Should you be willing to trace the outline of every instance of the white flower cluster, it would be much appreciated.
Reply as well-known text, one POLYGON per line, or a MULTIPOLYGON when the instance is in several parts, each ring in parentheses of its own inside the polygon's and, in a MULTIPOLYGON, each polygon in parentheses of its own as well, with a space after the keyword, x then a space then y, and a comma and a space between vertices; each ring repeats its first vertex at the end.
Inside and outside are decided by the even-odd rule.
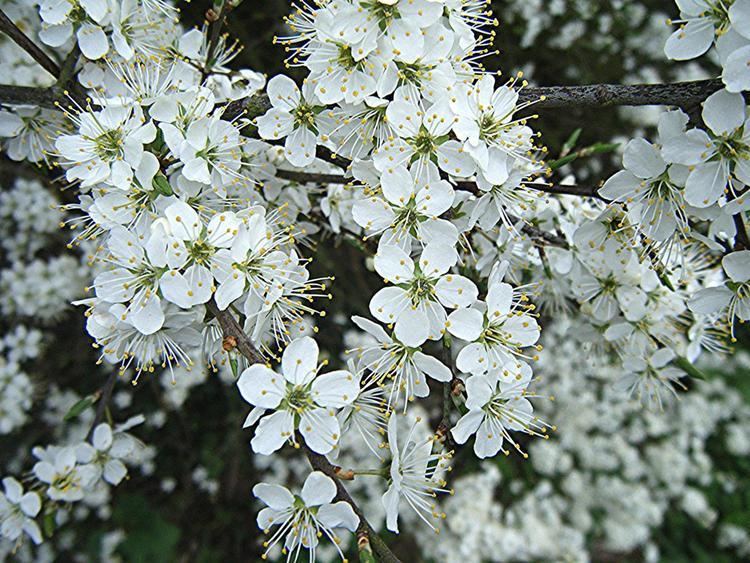
POLYGON ((46 242, 46 236, 56 232, 62 217, 57 201, 41 182, 27 180, 19 178, 9 190, 0 193, 0 243, 8 261, 23 261, 33 258, 46 242))
MULTIPOLYGON (((244 426, 255 426, 252 451, 269 456, 290 443, 324 468, 347 433, 361 435, 380 468, 358 472, 383 477, 388 485, 381 499, 388 529, 398 533, 399 516, 407 506, 432 529, 442 516, 433 498, 448 491, 445 477, 455 444, 471 441, 480 460, 515 450, 527 458, 524 434, 548 439, 550 427, 534 410, 534 364, 541 350, 539 314, 578 316, 577 335, 598 352, 616 356, 623 375, 611 391, 666 405, 702 350, 725 351, 724 335, 750 316, 750 251, 745 228, 750 180, 750 125, 742 92, 747 86, 747 0, 719 5, 701 0, 679 2, 686 24, 667 44, 667 53, 684 59, 704 52, 717 31, 737 48, 723 60, 726 87, 704 101, 701 128, 680 110, 662 115, 658 142, 631 140, 624 153, 624 170, 609 179, 591 201, 541 195, 556 189, 540 177, 550 173, 525 110, 543 98, 529 101, 521 74, 501 83, 480 64, 492 42, 496 23, 484 0, 338 0, 302 4, 287 21, 291 34, 277 40, 288 52, 287 63, 307 72, 301 87, 283 74, 265 81, 254 72, 229 68, 237 50, 210 26, 183 33, 172 6, 161 0, 42 0, 40 40, 73 55, 75 81, 58 111, 18 105, 0 111, 0 135, 10 159, 53 162, 77 191, 69 224, 96 272, 86 304, 87 328, 104 360, 139 375, 167 368, 173 378, 196 365, 228 364, 243 398, 253 407, 244 426), (353 351, 347 368, 323 372, 318 343, 308 333, 314 298, 330 298, 327 278, 312 278, 303 253, 322 216, 334 233, 361 239, 384 286, 369 299, 370 319, 356 315, 351 320, 371 337, 353 351), (413 416, 415 399, 434 399, 442 382, 443 418, 434 432, 413 416), (696 46, 708 27, 712 35, 704 50, 696 46)), ((257 517, 262 530, 278 526, 265 547, 281 546, 288 559, 296 559, 304 548, 314 560, 320 537, 338 546, 340 530, 361 531, 362 517, 342 497, 330 475, 313 471, 297 497, 279 485, 257 484, 255 494, 268 506, 257 517)), ((108 425, 97 425, 89 442, 36 450, 35 476, 44 486, 44 502, 77 503, 94 487, 121 482, 133 441, 108 425)), ((74 258, 32 259, 35 250, 26 250, 27 264, 14 263, 0 273, 0 313, 53 319, 61 296, 74 300, 83 268, 74 258)), ((41 508, 11 482, 5 484, 11 537, 41 539, 33 521, 41 508)), ((604 484, 610 495, 639 499, 630 488, 604 484)), ((5 212, 24 226, 47 219, 5 212)), ((193 478, 210 492, 216 488, 199 469, 193 478)), ((701 503, 684 500, 698 514, 701 503)))
POLYGON ((723 70, 722 79, 728 91, 734 93, 750 90, 750 68, 747 64, 750 60, 750 3, 746 0, 735 0, 724 2, 717 2, 713 0, 675 0, 680 12, 680 17, 667 23, 678 25, 678 29, 670 36, 665 45, 665 53, 669 59, 681 61, 693 59, 700 56, 715 47, 723 70))
POLYGON ((423 554, 445 562, 500 560, 595 560, 605 553, 632 553, 639 549, 645 561, 661 561, 657 546, 664 521, 676 512, 684 513, 701 529, 724 536, 723 543, 740 559, 748 543, 714 503, 717 497, 734 494, 742 469, 727 460, 744 458, 748 450, 732 450, 730 430, 736 426, 746 427, 750 419, 750 410, 739 393, 719 379, 701 383, 681 400, 670 403, 663 411, 644 411, 637 403, 624 401, 614 382, 619 378, 619 366, 601 358, 581 355, 580 327, 565 322, 552 324, 545 332, 545 348, 537 367, 555 390, 555 400, 541 404, 544 415, 555 419, 560 429, 553 440, 535 442, 530 446, 533 478, 526 475, 529 467, 501 467, 491 461, 484 461, 479 472, 455 480, 456 494, 440 505, 448 515, 443 541, 435 543, 433 534, 421 533, 417 536, 423 554))

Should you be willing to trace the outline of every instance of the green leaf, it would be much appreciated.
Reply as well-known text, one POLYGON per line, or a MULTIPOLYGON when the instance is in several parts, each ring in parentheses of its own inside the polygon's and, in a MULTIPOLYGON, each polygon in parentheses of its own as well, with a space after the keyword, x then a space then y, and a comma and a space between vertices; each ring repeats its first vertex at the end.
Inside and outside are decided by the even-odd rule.
POLYGON ((707 380, 709 378, 702 371, 697 368, 686 358, 682 356, 678 356, 674 361, 677 366, 684 371, 691 377, 697 379, 703 380, 707 380))
POLYGON ((90 395, 78 401, 70 408, 64 416, 63 420, 67 422, 76 418, 83 412, 87 409, 91 407, 96 401, 96 396, 90 395))
POLYGON ((563 157, 567 155, 575 146, 582 132, 582 128, 576 128, 572 133, 563 145, 562 150, 560 156, 563 157))
POLYGON ((598 154, 610 152, 614 151, 619 145, 619 143, 597 143, 580 151, 582 152, 586 151, 586 154, 598 154))
POLYGON ((572 162, 578 158, 579 154, 577 152, 568 155, 560 159, 548 162, 548 167, 554 170, 562 167, 563 166, 572 162))
POLYGON ((152 181, 152 185, 153 189, 162 195, 167 196, 173 195, 173 191, 166 176, 163 173, 159 172, 152 181))
POLYGON ((55 516, 57 512, 53 510, 44 513, 42 524, 44 535, 51 538, 53 534, 56 527, 55 516))

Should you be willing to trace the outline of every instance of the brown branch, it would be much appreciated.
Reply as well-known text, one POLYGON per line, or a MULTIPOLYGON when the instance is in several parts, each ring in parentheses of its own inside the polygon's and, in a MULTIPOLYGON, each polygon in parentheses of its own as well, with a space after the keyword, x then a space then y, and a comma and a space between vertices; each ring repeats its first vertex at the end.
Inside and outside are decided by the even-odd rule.
POLYGON ((208 311, 217 319, 225 337, 231 337, 235 339, 237 350, 252 363, 265 363, 263 357, 253 345, 238 322, 228 310, 220 311, 213 298, 206 304, 208 311))
POLYGON ((638 84, 634 85, 600 84, 573 86, 524 87, 519 94, 519 100, 523 102, 536 102, 533 108, 546 109, 581 107, 636 106, 660 105, 681 107, 686 110, 693 107, 724 86, 720 79, 705 80, 663 84, 638 84))
POLYGON ((58 109, 55 103, 62 102, 61 98, 57 96, 54 88, 41 88, 24 86, 0 85, 0 104, 21 105, 32 105, 52 109, 58 109))
POLYGON ((1 9, 0 12, 0 32, 4 33, 9 37, 20 47, 25 51, 50 74, 57 79, 61 71, 59 66, 20 29, 14 23, 1 9))
POLYGON ((218 14, 211 7, 206 13, 206 18, 210 23, 210 27, 208 44, 205 63, 203 69, 201 70, 202 80, 205 80, 210 73, 213 66, 213 59, 215 54, 222 28, 225 22, 226 15, 230 9, 229 0, 223 0, 218 14))

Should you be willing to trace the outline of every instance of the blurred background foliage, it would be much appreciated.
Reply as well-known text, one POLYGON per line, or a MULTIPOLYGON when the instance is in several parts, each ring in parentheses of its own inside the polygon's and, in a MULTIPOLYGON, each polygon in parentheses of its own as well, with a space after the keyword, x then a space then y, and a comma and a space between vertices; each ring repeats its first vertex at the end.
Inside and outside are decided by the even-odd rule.
MULTIPOLYGON (((182 409, 164 409, 168 418, 151 426, 159 444, 156 475, 145 477, 136 474, 116 492, 111 524, 127 533, 117 551, 127 562, 180 561, 259 561, 261 552, 250 490, 257 479, 251 458, 248 433, 239 426, 247 406, 235 391, 212 376, 191 391, 182 409), (195 485, 192 470, 201 465, 219 485, 216 495, 210 495, 195 485), (177 480, 173 491, 165 492, 159 477, 162 469, 177 480)), ((495 44, 499 52, 485 58, 485 68, 510 76, 521 70, 534 85, 653 82, 702 77, 713 70, 710 63, 678 65, 667 63, 661 50, 669 29, 663 20, 677 15, 673 0, 494 0, 491 6, 500 23, 495 44)), ((362 252, 346 243, 331 240, 316 251, 313 274, 337 276, 327 316, 319 320, 321 348, 340 349, 343 333, 341 319, 366 311, 368 297, 379 288, 379 278, 366 269, 362 252)), ((551 155, 558 155, 574 130, 582 128, 577 147, 629 138, 653 126, 652 113, 646 109, 596 108, 541 112, 535 128, 541 132, 551 155)), ((290 11, 290 0, 245 0, 231 15, 227 31, 245 47, 235 63, 272 76, 282 71, 301 79, 298 69, 285 70, 283 48, 273 44, 273 36, 284 34, 283 16, 290 11)), ((95 367, 96 355, 87 342, 80 310, 73 310, 58 324, 57 337, 38 365, 37 378, 78 388, 82 396, 90 392, 104 376, 104 371, 95 367)), ((715 550, 711 533, 676 508, 655 534, 664 561, 731 561, 715 550)), ((713 454, 716 466, 741 477, 735 494, 728 496, 720 485, 709 488, 710 502, 729 520, 746 529, 750 527, 750 460, 743 460, 741 468, 718 447, 713 454)), ((619 157, 614 153, 576 160, 560 172, 595 184, 615 170, 619 157)), ((154 379, 144 379, 139 385, 132 405, 118 405, 118 418, 159 408, 164 399, 161 385, 154 379)), ((497 460, 504 476, 523 479, 531 488, 538 477, 531 465, 515 455, 497 460)), ((405 563, 422 561, 407 533, 399 537, 385 534, 405 563)), ((93 560, 99 558, 102 522, 92 516, 89 537, 77 549, 88 552, 93 560)), ((208 2, 195 0, 180 7, 186 26, 201 25, 208 2)), ((642 561, 643 553, 597 553, 592 537, 592 558, 603 561, 642 561)), ((750 380, 747 373, 729 374, 714 372, 713 377, 725 377, 750 400, 750 380)), ((47 430, 42 424, 29 427, 41 444, 47 430)), ((0 440, 0 457, 14 450, 14 445, 0 440)), ((512 503, 512 493, 502 489, 497 492, 503 502, 512 503)), ((473 461, 466 461, 456 472, 470 471, 473 461)), ((745 330, 739 338, 745 347, 750 340, 745 330)))

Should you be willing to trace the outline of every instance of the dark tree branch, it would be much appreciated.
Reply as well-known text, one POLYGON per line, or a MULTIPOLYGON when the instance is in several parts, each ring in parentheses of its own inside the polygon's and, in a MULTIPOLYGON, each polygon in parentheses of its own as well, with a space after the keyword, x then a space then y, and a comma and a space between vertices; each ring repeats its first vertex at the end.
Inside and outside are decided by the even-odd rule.
MULTIPOLYGON (((632 106, 660 105, 680 107, 684 109, 688 109, 700 103, 713 93, 724 87, 720 79, 703 80, 665 84, 640 84, 634 85, 600 84, 573 86, 558 86, 526 87, 519 91, 519 102, 534 102, 534 109, 547 109, 583 107, 632 106)), ((234 101, 226 105, 225 116, 229 119, 240 116, 244 111, 246 116, 251 119, 263 114, 271 107, 266 94, 262 93, 250 97, 234 101)))
POLYGON ((306 183, 327 184, 340 184, 342 185, 351 183, 355 181, 353 178, 348 178, 340 174, 314 173, 281 169, 277 169, 275 175, 278 178, 302 184, 306 183))
POLYGON ((33 41, 17 27, 13 21, 0 9, 0 31, 7 35, 20 47, 25 51, 48 72, 57 79, 60 75, 60 67, 33 41))
MULTIPOLYGON (((620 85, 608 84, 572 86, 527 87, 520 91, 519 97, 521 102, 535 102, 533 108, 538 109, 571 108, 576 107, 634 106, 655 105, 677 106, 686 109, 693 108, 723 86, 720 79, 707 80, 667 84, 620 85)), ((264 114, 271 106, 266 93, 261 93, 227 103, 224 107, 223 117, 228 120, 244 117, 252 119, 264 114)), ((318 156, 344 168, 350 164, 348 160, 338 156, 328 149, 319 146, 318 156)), ((45 88, 31 95, 47 107, 53 106, 56 97, 45 88)), ((16 92, 7 89, 13 87, 5 86, 0 89, 0 103, 17 103, 18 96, 16 92)))
POLYGON ((224 25, 226 16, 229 10, 229 0, 223 0, 218 14, 211 7, 206 14, 206 19, 210 22, 210 26, 207 53, 204 67, 201 71, 203 81, 211 74, 211 70, 214 62, 213 60, 218 44, 222 29, 224 25))
POLYGON ((644 106, 653 105, 676 106, 687 110, 697 105, 715 92, 723 88, 723 84, 720 78, 667 84, 641 84, 633 85, 601 84, 574 86, 529 87, 522 89, 519 95, 520 101, 531 102, 538 100, 533 108, 546 109, 579 107, 644 106))
POLYGON ((40 88, 24 86, 0 85, 0 104, 21 105, 32 105, 52 109, 57 109, 56 102, 63 102, 56 94, 54 88, 40 88))

